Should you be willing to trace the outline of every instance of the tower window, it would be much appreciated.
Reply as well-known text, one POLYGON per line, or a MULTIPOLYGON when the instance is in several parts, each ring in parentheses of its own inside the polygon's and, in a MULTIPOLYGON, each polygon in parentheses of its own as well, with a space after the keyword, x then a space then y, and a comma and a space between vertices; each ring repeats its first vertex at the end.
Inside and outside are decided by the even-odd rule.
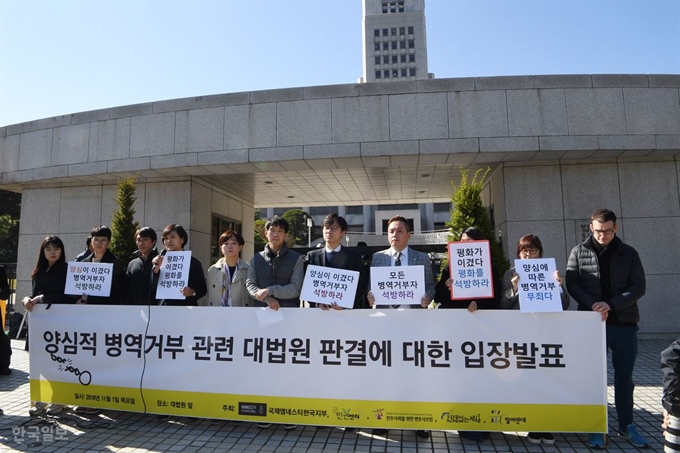
POLYGON ((384 37, 388 36, 388 30, 389 29, 385 28, 383 29, 382 30, 382 36, 384 37))
POLYGON ((395 70, 392 71, 392 77, 394 78, 398 78, 399 74, 399 71, 395 69, 395 70))
POLYGON ((414 40, 410 40, 409 39, 408 44, 409 49, 413 49, 414 47, 414 40))
POLYGON ((375 43, 374 45, 374 49, 375 51, 379 51, 380 49, 380 43, 375 43))
POLYGON ((390 71, 388 70, 384 70, 386 71, 383 71, 384 78, 389 78, 390 74, 390 71))
POLYGON ((415 56, 414 54, 410 54, 409 57, 409 62, 415 62, 415 56))
POLYGON ((395 27, 396 28, 391 28, 391 34, 392 36, 396 36, 397 34, 397 28, 395 27))
POLYGON ((405 27, 400 27, 399 29, 399 33, 402 37, 405 33, 405 27))
POLYGON ((376 56, 374 60, 374 64, 379 65, 380 63, 380 57, 378 56, 376 56))
POLYGON ((416 77, 416 68, 410 68, 410 76, 414 77, 415 75, 416 77))
POLYGON ((398 11, 401 13, 405 12, 404 11, 404 3, 405 2, 402 1, 398 2, 398 11))
POLYGON ((406 77, 407 75, 407 69, 401 69, 401 77, 406 77))
POLYGON ((414 33, 414 28, 413 26, 409 26, 408 29, 408 33, 409 35, 413 35, 414 33))
POLYGON ((379 29, 375 29, 374 32, 374 37, 380 37, 380 31, 379 29))
POLYGON ((383 50, 389 50, 389 42, 384 42, 383 45, 383 50))
POLYGON ((394 50, 398 49, 397 48, 397 44, 398 45, 397 41, 392 41, 392 46, 390 47, 394 50))
POLYGON ((392 58, 392 64, 397 64, 398 62, 398 57, 397 55, 393 55, 392 58))
POLYGON ((376 79, 380 79, 381 77, 381 71, 375 71, 375 77, 376 79))
POLYGON ((383 56, 383 64, 389 64, 389 56, 383 56))
POLYGON ((406 41, 399 41, 400 50, 401 49, 405 49, 406 47, 406 41))
POLYGON ((403 54, 401 55, 400 56, 400 62, 402 63, 406 63, 406 56, 407 55, 403 54))

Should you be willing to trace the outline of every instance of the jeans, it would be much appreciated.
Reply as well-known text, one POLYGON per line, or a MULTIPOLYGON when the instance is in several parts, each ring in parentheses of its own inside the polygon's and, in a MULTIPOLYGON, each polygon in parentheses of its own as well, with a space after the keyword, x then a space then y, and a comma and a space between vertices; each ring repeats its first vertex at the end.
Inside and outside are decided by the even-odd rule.
POLYGON ((638 351, 637 331, 640 329, 636 326, 606 326, 606 338, 607 346, 612 352, 612 362, 614 370, 615 400, 615 405, 617 412, 620 430, 625 430, 626 427, 633 422, 633 395, 635 386, 633 380, 633 371, 638 351))

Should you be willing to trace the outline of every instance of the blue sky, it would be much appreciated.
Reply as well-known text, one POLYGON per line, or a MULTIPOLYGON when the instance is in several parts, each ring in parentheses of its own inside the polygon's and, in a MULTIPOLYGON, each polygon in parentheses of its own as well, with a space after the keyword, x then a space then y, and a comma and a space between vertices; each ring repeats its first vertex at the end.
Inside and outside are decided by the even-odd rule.
MULTIPOLYGON (((362 75, 361 0, 0 0, 0 126, 70 113, 145 102, 213 94, 290 87, 353 83, 362 75)), ((438 78, 506 75, 635 73, 680 74, 680 0, 426 0, 426 11, 429 69, 438 78)))

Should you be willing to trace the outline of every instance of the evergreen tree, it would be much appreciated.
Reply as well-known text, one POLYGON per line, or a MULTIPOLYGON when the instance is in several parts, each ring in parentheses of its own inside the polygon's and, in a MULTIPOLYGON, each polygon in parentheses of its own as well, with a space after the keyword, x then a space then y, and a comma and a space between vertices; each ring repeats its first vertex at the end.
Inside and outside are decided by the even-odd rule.
POLYGON ((295 244, 307 246, 308 241, 308 228, 306 222, 306 217, 311 217, 309 213, 299 209, 292 209, 286 212, 281 216, 289 223, 289 228, 287 242, 288 247, 292 248, 295 244))
POLYGON ((116 199, 119 209, 112 215, 112 240, 109 248, 117 257, 123 261, 126 266, 132 258, 132 253, 137 250, 135 235, 136 230, 139 228, 139 223, 134 220, 135 208, 133 207, 136 200, 135 194, 136 188, 136 179, 133 177, 121 179, 118 184, 118 190, 116 199))
POLYGON ((258 215, 255 220, 254 227, 254 252, 257 253, 264 250, 264 248, 267 243, 264 234, 264 228, 266 221, 262 219, 261 220, 258 215))
POLYGON ((477 227, 489 241, 493 263, 501 275, 511 267, 495 237, 487 209, 482 203, 481 194, 485 179, 491 168, 487 168, 482 174, 483 169, 478 169, 474 174, 473 179, 469 181, 469 169, 461 169, 461 182, 457 185, 452 181, 453 191, 451 198, 452 203, 451 218, 447 225, 450 229, 448 238, 449 242, 458 241, 466 228, 471 227, 477 227))

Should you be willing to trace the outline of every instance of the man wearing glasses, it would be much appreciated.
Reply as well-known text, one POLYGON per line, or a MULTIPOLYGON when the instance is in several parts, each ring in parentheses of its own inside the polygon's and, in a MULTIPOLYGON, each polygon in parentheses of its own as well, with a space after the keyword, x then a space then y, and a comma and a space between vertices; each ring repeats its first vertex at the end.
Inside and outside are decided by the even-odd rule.
MULTIPOLYGON (((606 209, 598 209, 591 217, 591 235, 581 244, 572 249, 568 262, 566 274, 566 283, 569 294, 578 302, 578 310, 599 312, 606 323, 606 336, 607 348, 612 350, 612 361, 615 373, 615 406, 617 411, 619 424, 618 433, 636 447, 647 448, 649 444, 637 431, 633 423, 633 399, 634 385, 632 377, 638 348, 637 339, 639 316, 637 301, 645 294, 646 284, 644 269, 637 251, 630 246, 623 243, 616 235, 618 229, 615 213, 606 209)), ((604 448, 604 435, 597 433, 590 436, 588 443, 592 448, 604 448)))
MULTIPOLYGON (((361 256, 357 251, 346 247, 342 247, 342 240, 346 233, 348 228, 348 224, 344 218, 332 212, 324 218, 322 222, 322 227, 323 237, 325 241, 325 248, 314 250, 307 253, 306 260, 307 264, 353 271, 357 271, 360 275, 353 308, 367 308, 364 304, 364 296, 367 290, 368 275, 363 263, 361 256)), ((327 310, 331 308, 338 310, 343 309, 335 304, 331 305, 323 304, 315 304, 321 308, 327 310)))

